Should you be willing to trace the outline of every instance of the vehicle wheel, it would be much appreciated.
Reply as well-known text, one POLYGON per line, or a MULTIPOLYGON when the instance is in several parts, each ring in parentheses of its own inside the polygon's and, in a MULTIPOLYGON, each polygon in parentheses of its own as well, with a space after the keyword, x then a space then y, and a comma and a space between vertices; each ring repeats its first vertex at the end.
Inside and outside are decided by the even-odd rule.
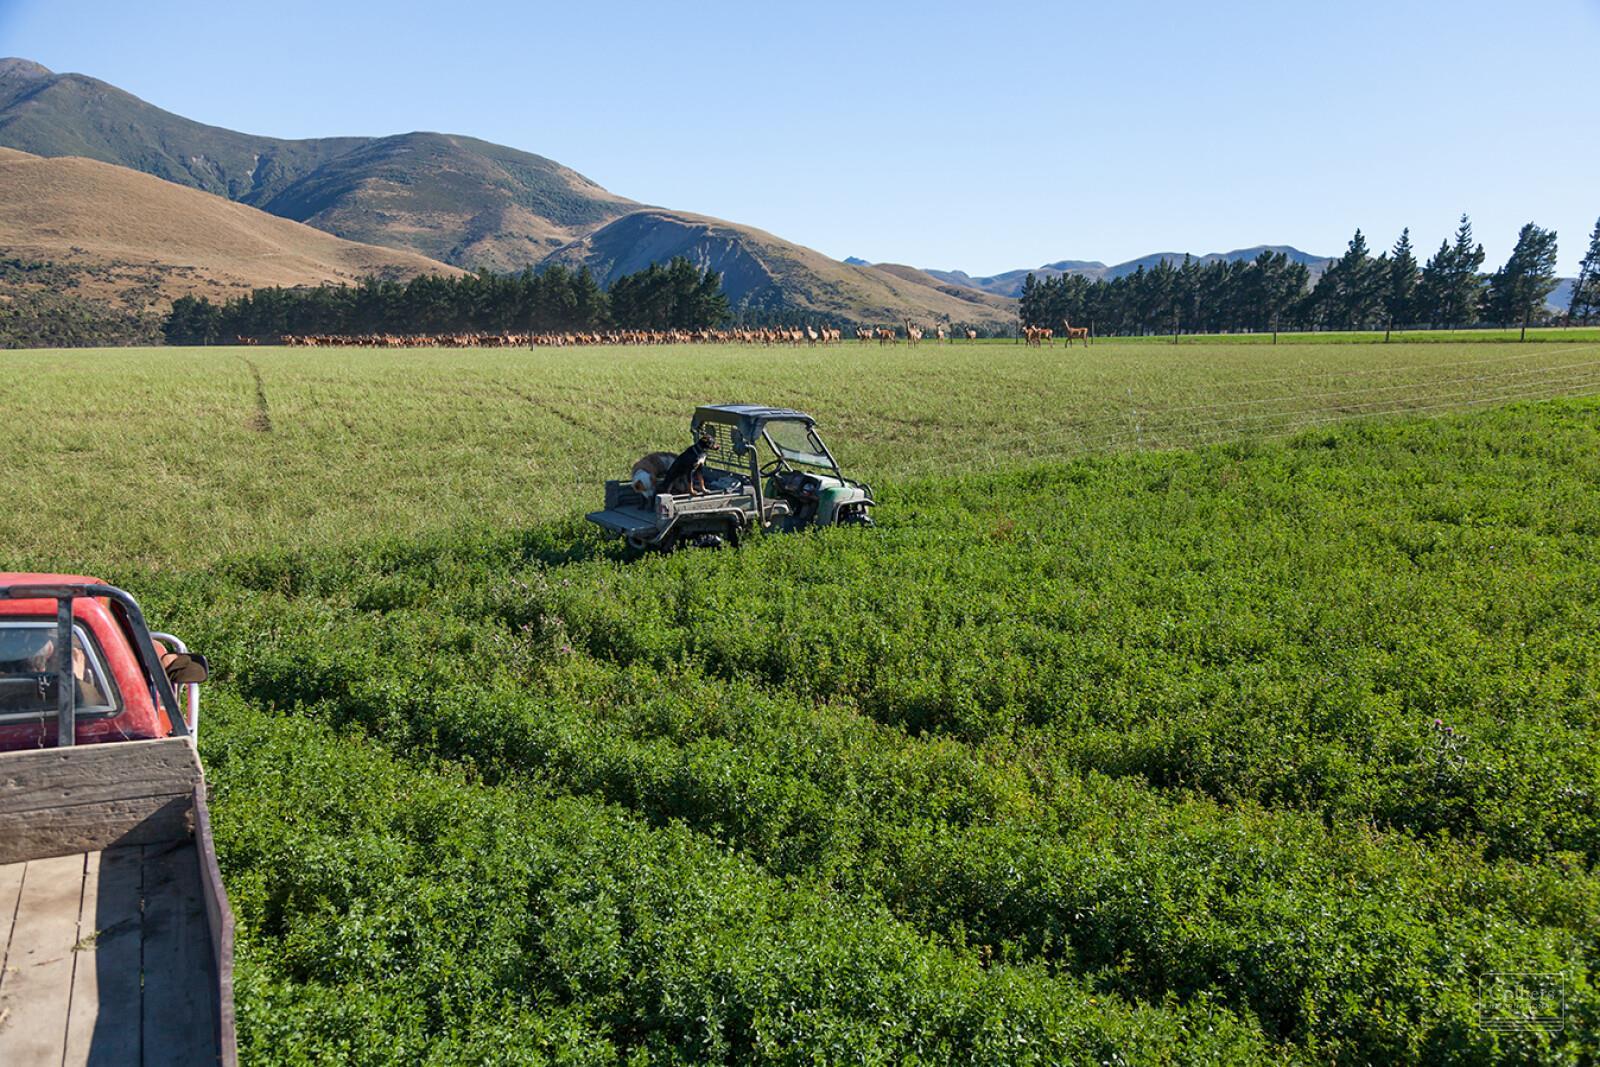
POLYGON ((658 554, 667 555, 672 553, 678 546, 678 540, 675 532, 664 535, 651 546, 658 554))

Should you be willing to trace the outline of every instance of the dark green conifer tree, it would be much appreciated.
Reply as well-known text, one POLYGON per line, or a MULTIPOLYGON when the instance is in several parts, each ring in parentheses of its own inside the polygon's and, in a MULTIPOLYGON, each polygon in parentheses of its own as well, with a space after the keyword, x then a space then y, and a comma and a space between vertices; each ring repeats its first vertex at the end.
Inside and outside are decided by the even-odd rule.
POLYGON ((1575 282, 1568 310, 1569 321, 1576 319, 1586 320, 1600 311, 1600 220, 1597 220, 1586 254, 1580 266, 1579 274, 1575 282))
POLYGON ((1521 228, 1515 247, 1506 263, 1492 275, 1489 286, 1487 305, 1491 319, 1507 325, 1520 324, 1525 338, 1526 329, 1556 284, 1555 269, 1557 253, 1557 236, 1555 231, 1543 229, 1530 222, 1521 228))

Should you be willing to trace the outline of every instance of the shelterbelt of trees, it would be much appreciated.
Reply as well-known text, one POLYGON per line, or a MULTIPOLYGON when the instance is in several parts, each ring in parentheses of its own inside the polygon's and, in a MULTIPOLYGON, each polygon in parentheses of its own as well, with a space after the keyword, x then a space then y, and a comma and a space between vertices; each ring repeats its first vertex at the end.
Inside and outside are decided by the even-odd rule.
MULTIPOLYGON (((1508 261, 1492 274, 1483 274, 1484 248, 1474 241, 1470 220, 1463 214, 1458 231, 1420 268, 1406 229, 1391 251, 1372 257, 1365 237, 1358 228, 1344 255, 1331 264, 1312 288, 1308 269, 1280 253, 1264 252, 1252 261, 1218 261, 1203 266, 1186 257, 1179 267, 1165 262, 1107 282, 1070 275, 1041 280, 1028 276, 1018 310, 1024 325, 1059 330, 1066 321, 1075 326, 1092 323, 1097 334, 1194 333, 1297 328, 1362 329, 1402 324, 1459 327, 1481 322, 1523 326, 1545 317, 1544 301, 1555 286, 1556 234, 1530 223, 1523 227, 1508 261)), ((1600 225, 1598 221, 1568 311, 1570 319, 1588 319, 1600 312, 1600 225)))
MULTIPOLYGON (((1026 280, 1019 306, 1020 326, 1046 329, 1091 326, 1097 335, 1263 331, 1277 329, 1366 329, 1393 325, 1468 326, 1481 322, 1523 326, 1545 318, 1544 301, 1555 286, 1556 234, 1530 223, 1523 227, 1509 260, 1492 274, 1483 274, 1484 252, 1465 214, 1453 237, 1420 267, 1407 229, 1391 250, 1374 257, 1361 230, 1313 286, 1309 270, 1281 253, 1264 252, 1253 261, 1162 263, 1113 280, 1090 280, 1076 275, 1026 280)), ((177 299, 161 330, 169 344, 199 344, 288 337, 604 334, 611 331, 696 332, 727 325, 736 317, 721 286, 721 276, 680 257, 619 278, 606 291, 586 268, 574 271, 558 266, 502 276, 484 271, 456 278, 422 276, 405 283, 369 278, 356 285, 259 289, 221 304, 188 297, 177 299)), ((1566 311, 1570 321, 1588 321, 1600 314, 1600 225, 1598 221, 1566 311)), ((743 326, 814 327, 781 309, 742 307, 737 317, 743 326)))
POLYGON ((453 278, 425 274, 405 283, 369 278, 356 285, 260 289, 218 305, 204 298, 179 298, 164 323, 163 332, 169 344, 212 344, 237 339, 275 339, 285 336, 435 335, 459 333, 588 332, 609 328, 656 331, 697 331, 724 322, 731 315, 719 272, 700 269, 682 257, 618 279, 605 291, 586 268, 572 271, 556 265, 540 272, 498 275, 485 271, 453 278))

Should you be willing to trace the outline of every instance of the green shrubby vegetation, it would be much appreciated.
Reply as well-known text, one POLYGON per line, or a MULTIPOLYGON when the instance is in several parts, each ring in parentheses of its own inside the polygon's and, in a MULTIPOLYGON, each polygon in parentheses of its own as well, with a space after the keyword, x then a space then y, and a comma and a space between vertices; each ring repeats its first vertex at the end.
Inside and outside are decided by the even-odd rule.
POLYGON ((162 339, 160 317, 145 310, 147 290, 126 291, 118 305, 76 291, 84 275, 107 277, 113 268, 92 268, 77 264, 64 264, 0 257, 0 349, 152 344, 162 339))
POLYGON ((1057 1062, 1074 1059, 1162 1062, 1178 1051, 1219 1064, 1264 1058, 1268 1050, 1255 1029, 1204 998, 1156 1009, 1097 992, 1091 982, 1036 965, 1006 965, 920 936, 870 901, 843 899, 823 886, 779 879, 682 827, 651 828, 624 810, 590 799, 484 785, 458 769, 406 763, 303 717, 267 717, 233 700, 207 756, 216 785, 217 833, 227 844, 230 894, 243 921, 238 990, 246 1056, 254 1062, 749 1062, 1057 1062))
POLYGON ((251 1059, 395 1062, 1090 1061, 1582 1062, 1599 1052, 1600 1001, 1591 967, 1600 941, 1600 767, 1597 738, 1600 427, 1593 402, 1560 402, 1455 418, 1346 424, 1277 443, 1119 456, 882 486, 882 527, 764 539, 734 550, 632 560, 573 520, 231 556, 205 567, 119 574, 222 667, 203 741, 225 873, 242 923, 240 1008, 251 1059), (1481 981, 1499 972, 1560 974, 1565 1029, 1497 1032, 1480 1024, 1481 981))

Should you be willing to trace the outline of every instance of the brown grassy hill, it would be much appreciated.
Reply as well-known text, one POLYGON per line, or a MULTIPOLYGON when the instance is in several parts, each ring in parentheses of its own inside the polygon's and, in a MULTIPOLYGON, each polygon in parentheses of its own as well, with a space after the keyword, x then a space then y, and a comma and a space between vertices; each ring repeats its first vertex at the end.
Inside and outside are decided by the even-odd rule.
POLYGON ((960 285, 941 279, 926 271, 905 265, 889 263, 871 264, 871 269, 888 274, 902 281, 929 287, 953 299, 969 302, 977 302, 992 306, 1006 313, 1010 317, 1005 321, 1010 322, 1016 318, 1015 301, 996 293, 977 293, 972 287, 960 285))
POLYGON ((889 269, 845 264, 757 229, 709 217, 656 209, 645 209, 625 215, 559 250, 546 261, 571 267, 588 266, 605 285, 617 277, 678 256, 723 273, 725 289, 736 309, 791 309, 821 321, 862 324, 899 322, 908 318, 929 326, 940 321, 986 326, 1008 325, 1015 320, 1014 301, 956 286, 947 286, 912 268, 889 269))
POLYGON ((575 238, 639 206, 553 161, 468 137, 431 133, 413 133, 373 140, 326 163, 259 206, 276 215, 298 220, 348 239, 405 248, 460 266, 513 272, 535 264, 575 238))
POLYGON ((146 306, 159 306, 182 294, 223 298, 263 286, 291 286, 355 280, 367 274, 403 279, 424 273, 461 273, 454 268, 412 252, 356 243, 219 197, 117 166, 81 158, 48 159, 0 147, 0 258, 74 265, 82 294, 103 299, 139 290, 146 306))
POLYGON ((294 140, 259 136, 202 124, 163 110, 109 84, 81 74, 58 74, 28 60, 0 57, 0 145, 47 157, 78 156, 115 164, 232 199, 352 240, 406 249, 460 266, 506 271, 531 266, 565 243, 639 206, 548 158, 469 137, 422 132, 375 138, 349 137, 294 140))

